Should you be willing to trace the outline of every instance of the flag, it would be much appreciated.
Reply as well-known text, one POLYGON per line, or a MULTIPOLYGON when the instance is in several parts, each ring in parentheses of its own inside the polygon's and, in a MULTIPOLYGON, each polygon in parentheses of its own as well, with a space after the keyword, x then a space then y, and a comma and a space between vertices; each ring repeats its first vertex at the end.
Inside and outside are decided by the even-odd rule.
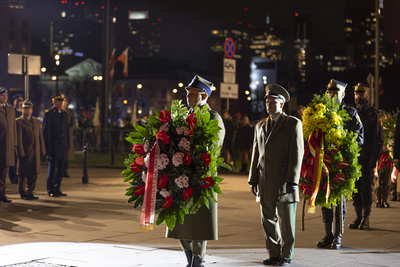
POLYGON ((110 79, 113 79, 114 77, 114 69, 115 61, 114 63, 115 53, 115 49, 116 51, 115 47, 112 51, 109 62, 109 75, 110 79))
POLYGON ((124 95, 125 83, 122 83, 119 88, 118 91, 119 95, 123 98, 124 95))
POLYGON ((99 99, 97 98, 95 109, 93 122, 93 126, 96 128, 100 128, 100 116, 99 103, 99 99))
POLYGON ((127 77, 128 75, 128 53, 129 47, 127 47, 124 51, 116 60, 122 62, 124 65, 123 72, 123 76, 127 77))
POLYGON ((379 95, 381 96, 384 92, 383 86, 382 83, 382 77, 380 77, 378 85, 379 91, 379 95))

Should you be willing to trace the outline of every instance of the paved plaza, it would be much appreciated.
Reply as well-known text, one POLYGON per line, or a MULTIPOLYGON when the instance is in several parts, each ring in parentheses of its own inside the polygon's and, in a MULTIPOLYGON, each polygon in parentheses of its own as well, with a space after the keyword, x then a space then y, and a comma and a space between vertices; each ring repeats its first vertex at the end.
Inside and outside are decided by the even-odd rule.
MULTIPOLYGON (((92 266, 127 266, 186 266, 185 257, 176 240, 164 238, 166 226, 162 225, 147 233, 139 231, 140 210, 133 210, 133 204, 126 204, 125 189, 128 185, 120 174, 123 169, 113 168, 89 168, 89 184, 82 184, 83 169, 79 168, 70 168, 71 178, 64 178, 61 189, 68 197, 50 198, 45 189, 47 169, 43 165, 35 194, 40 198, 35 201, 27 201, 19 198, 17 186, 7 181, 7 196, 14 201, 9 204, 0 203, 0 266, 77 266, 81 267, 92 266)), ((318 249, 315 245, 324 235, 321 211, 318 207, 316 214, 305 213, 305 231, 301 230, 302 201, 297 207, 296 240, 293 263, 289 266, 400 266, 400 202, 390 202, 391 208, 373 208, 370 220, 370 229, 365 231, 346 229, 343 239, 343 248, 339 250, 330 250, 318 249)), ((260 220, 260 209, 249 189, 246 175, 229 173, 220 175, 226 179, 220 184, 224 194, 219 196, 219 241, 208 241, 205 266, 263 266, 262 261, 268 257, 264 243, 264 238, 260 220)), ((348 213, 346 225, 356 217, 351 202, 347 202, 348 213)))

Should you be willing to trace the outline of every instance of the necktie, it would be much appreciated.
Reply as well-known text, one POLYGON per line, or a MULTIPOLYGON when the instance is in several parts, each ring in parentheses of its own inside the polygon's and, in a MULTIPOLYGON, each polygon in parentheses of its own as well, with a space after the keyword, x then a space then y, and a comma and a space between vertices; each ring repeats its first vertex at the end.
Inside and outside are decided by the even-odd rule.
POLYGON ((270 134, 271 133, 273 128, 275 124, 275 122, 270 116, 268 124, 268 133, 270 134))

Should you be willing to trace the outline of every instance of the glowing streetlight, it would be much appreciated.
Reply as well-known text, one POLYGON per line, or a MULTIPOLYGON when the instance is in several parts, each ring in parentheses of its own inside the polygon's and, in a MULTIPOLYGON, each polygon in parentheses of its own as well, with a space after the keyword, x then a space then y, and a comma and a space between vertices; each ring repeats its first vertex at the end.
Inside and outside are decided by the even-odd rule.
POLYGON ((213 85, 211 88, 212 91, 215 91, 216 89, 215 85, 214 87, 213 85))
POLYGON ((184 86, 183 83, 179 83, 178 85, 179 87, 183 87, 184 86))
POLYGON ((46 72, 46 68, 44 67, 42 67, 41 70, 41 72, 46 72))
POLYGON ((251 94, 250 93, 249 90, 246 90, 245 93, 247 95, 251 94))
POLYGON ((129 102, 125 99, 123 102, 125 105, 129 102))
POLYGON ((55 81, 57 80, 57 76, 52 76, 52 80, 55 81))
POLYGON ((137 87, 139 89, 143 88, 142 87, 142 84, 138 84, 137 87))
POLYGON ((251 97, 249 95, 247 98, 248 101, 251 101, 251 97))
POLYGON ((57 62, 60 58, 60 55, 56 54, 58 55, 54 55, 56 56, 54 57, 57 62))
POLYGON ((172 91, 175 95, 178 91, 175 87, 172 91))

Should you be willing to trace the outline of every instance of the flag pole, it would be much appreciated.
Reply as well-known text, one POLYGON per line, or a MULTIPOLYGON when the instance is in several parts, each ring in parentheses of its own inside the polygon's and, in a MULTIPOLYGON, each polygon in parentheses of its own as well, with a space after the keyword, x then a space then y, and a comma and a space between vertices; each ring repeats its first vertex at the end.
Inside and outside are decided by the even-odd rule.
POLYGON ((110 50, 109 46, 110 28, 110 12, 109 8, 110 4, 110 0, 103 0, 104 8, 103 31, 103 71, 104 75, 103 76, 104 80, 103 84, 102 105, 101 109, 102 113, 101 127, 104 129, 108 129, 108 121, 109 113, 108 115, 109 97, 109 62, 110 50))
POLYGON ((379 20, 380 22, 380 17, 379 0, 375 0, 375 15, 376 19, 375 30, 375 93, 375 108, 379 110, 379 38, 380 36, 379 31, 380 25, 379 20))

